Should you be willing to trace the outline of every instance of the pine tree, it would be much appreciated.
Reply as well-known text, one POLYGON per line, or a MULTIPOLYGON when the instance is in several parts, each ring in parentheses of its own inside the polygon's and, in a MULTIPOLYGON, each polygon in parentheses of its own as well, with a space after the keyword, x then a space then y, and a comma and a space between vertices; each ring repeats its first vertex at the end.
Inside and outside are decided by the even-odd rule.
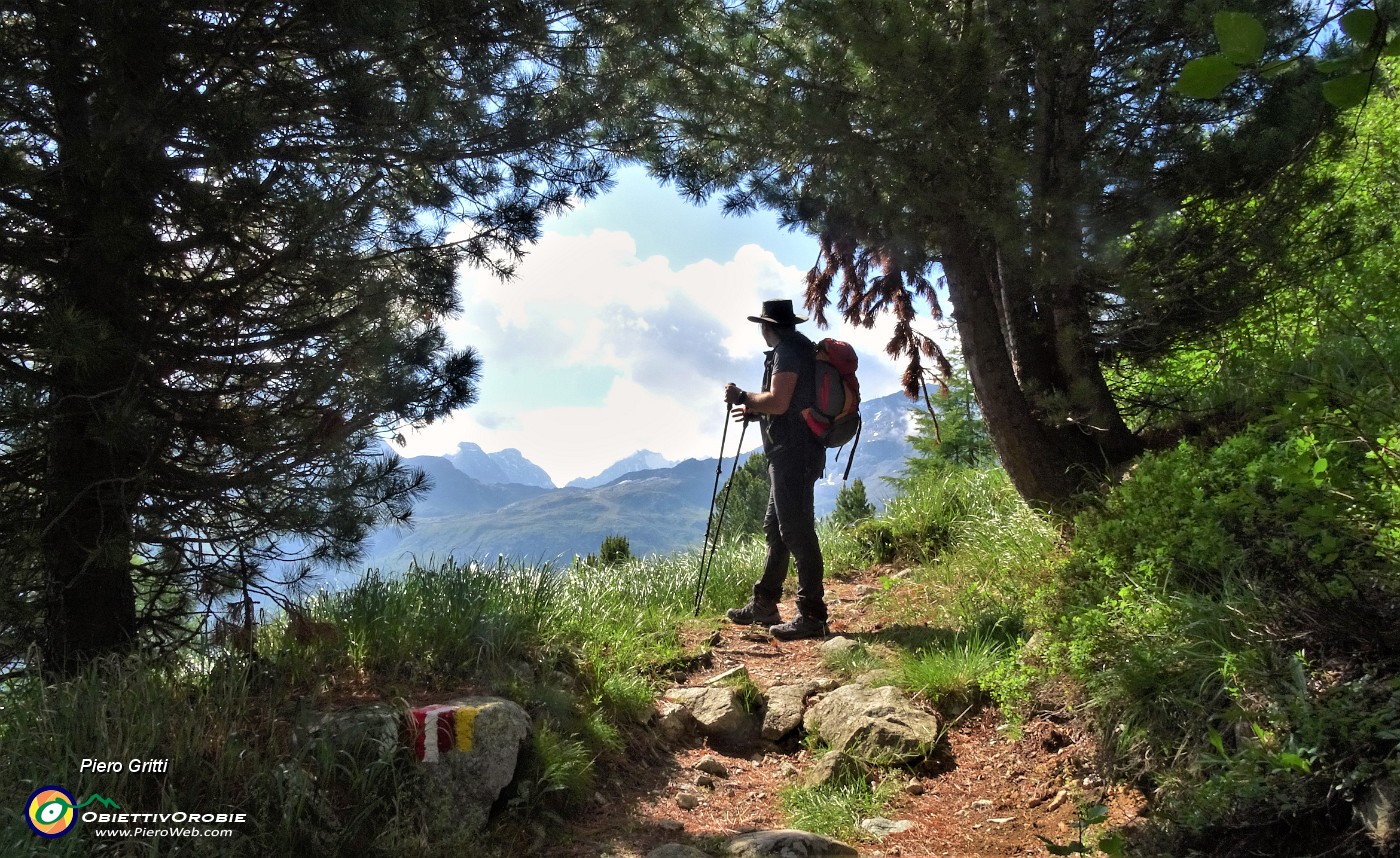
POLYGON ((190 630, 189 613, 264 577, 276 562, 352 561, 367 530, 387 519, 405 519, 424 480, 381 452, 377 437, 434 420, 474 400, 479 361, 471 349, 450 349, 441 323, 458 310, 454 273, 468 262, 507 274, 545 215, 598 191, 608 179, 592 124, 619 101, 622 68, 601 74, 597 53, 611 37, 631 41, 650 24, 637 4, 396 0, 357 4, 264 0, 215 5, 83 0, 7 8, 0 33, 0 320, 0 565, 7 590, 19 594, 0 623, 1 663, 37 639, 52 670, 70 670, 93 656, 146 644, 174 645, 190 630))
POLYGON ((875 508, 868 500, 863 480, 857 479, 839 491, 833 513, 833 521, 840 526, 849 527, 860 521, 872 518, 875 513, 875 508))
POLYGON ((768 461, 765 455, 760 452, 751 455, 722 486, 718 499, 716 517, 719 505, 723 507, 724 517, 720 533, 721 539, 728 541, 762 533, 770 491, 770 479, 768 461))
MULTIPOLYGON (((1072 496, 1142 449, 1105 367, 1147 327, 1166 324, 1156 307, 1171 307, 1176 321, 1206 329, 1257 299, 1258 272, 1273 240, 1292 229, 1297 195, 1285 181, 1333 117, 1308 73, 1245 81, 1211 101, 1177 98, 1170 90, 1184 61, 1218 50, 1210 20, 1223 3, 1074 0, 1032 3, 1010 0, 952 4, 913 4, 891 0, 774 0, 714 6, 673 49, 639 102, 650 109, 645 155, 656 172, 696 196, 721 193, 731 211, 765 207, 820 238, 821 258, 809 273, 806 304, 820 323, 834 305, 850 324, 867 324, 887 310, 897 322, 888 349, 909 359, 904 385, 911 397, 931 369, 946 379, 952 371, 934 341, 914 328, 920 300, 940 319, 940 295, 929 275, 940 265, 970 376, 999 458, 1023 497, 1043 507, 1069 509, 1072 496), (1180 214, 1191 207, 1219 211, 1215 229, 1186 228, 1180 214), (1133 243, 1147 236, 1174 253, 1133 261, 1133 243)), ((1256 13, 1271 32, 1265 61, 1294 53, 1307 36, 1308 4, 1241 0, 1228 8, 1256 13)))

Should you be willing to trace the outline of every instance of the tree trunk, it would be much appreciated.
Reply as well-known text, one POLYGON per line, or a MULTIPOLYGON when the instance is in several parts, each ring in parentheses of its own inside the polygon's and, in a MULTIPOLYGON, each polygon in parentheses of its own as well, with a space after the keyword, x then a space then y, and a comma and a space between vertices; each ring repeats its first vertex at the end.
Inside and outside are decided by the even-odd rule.
POLYGON ((994 250, 965 220, 953 215, 945 222, 942 260, 964 356, 982 414, 1001 462, 1019 493, 1032 505, 1049 510, 1065 509, 1075 490, 1075 482, 1069 474, 1076 457, 1067 457, 1057 438, 1034 412, 1019 383, 1009 352, 994 298, 997 288, 994 250))
POLYGON ((106 45, 105 62, 93 69, 72 58, 54 60, 49 73, 57 125, 60 201, 57 230, 65 242, 55 266, 52 301, 46 309, 44 359, 50 374, 41 548, 46 572, 45 667, 51 671, 68 674, 95 656, 130 649, 136 635, 136 601, 130 561, 135 550, 135 520, 144 491, 142 470, 149 456, 150 431, 143 431, 140 400, 144 376, 141 354, 143 287, 160 244, 150 232, 155 194, 143 181, 157 170, 162 151, 153 126, 160 99, 159 34, 152 16, 137 7, 95 9, 92 22, 78 22, 71 9, 58 8, 49 22, 50 56, 64 58, 63 45, 81 44, 90 23, 94 39, 106 45))

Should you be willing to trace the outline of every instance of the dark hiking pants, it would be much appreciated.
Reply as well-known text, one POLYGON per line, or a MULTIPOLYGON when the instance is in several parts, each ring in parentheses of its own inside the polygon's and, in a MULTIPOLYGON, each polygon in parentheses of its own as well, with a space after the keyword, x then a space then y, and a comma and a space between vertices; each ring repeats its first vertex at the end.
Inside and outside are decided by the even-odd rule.
POLYGON ((815 465, 810 461, 784 461, 778 457, 769 461, 770 493, 764 524, 767 547, 767 554, 762 576, 753 589, 755 601, 775 603, 780 600, 790 561, 795 562, 798 577, 797 604, 799 615, 823 622, 827 621, 827 609, 824 599, 823 562, 815 526, 814 503, 814 483, 821 474, 820 464, 815 465))

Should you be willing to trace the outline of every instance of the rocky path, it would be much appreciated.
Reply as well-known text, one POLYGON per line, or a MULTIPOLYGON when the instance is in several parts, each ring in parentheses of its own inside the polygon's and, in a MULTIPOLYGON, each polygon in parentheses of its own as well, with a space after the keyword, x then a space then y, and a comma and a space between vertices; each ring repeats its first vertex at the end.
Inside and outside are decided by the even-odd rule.
MULTIPOLYGON (((1080 804, 1099 803, 1109 806, 1109 826, 1127 825, 1141 812, 1142 798, 1134 792, 1105 785, 1095 771, 1095 745, 1071 719, 1053 714, 1033 718, 1016 731, 1007 730, 994 707, 955 717, 937 751, 928 760, 885 777, 897 778, 898 796, 884 814, 900 831, 882 835, 868 832, 847 841, 863 858, 957 856, 997 858, 1049 854, 1038 834, 1063 845, 1077 838, 1075 823, 1080 804)), ((754 830, 790 828, 777 794, 814 764, 813 753, 796 743, 737 752, 711 747, 703 737, 690 735, 671 742, 641 742, 600 783, 594 800, 543 853, 561 858, 645 858, 662 844, 684 844, 718 856, 731 838, 754 830), (695 769, 706 756, 723 767, 723 777, 695 769)), ((777 642, 743 628, 727 627, 710 640, 710 656, 676 684, 696 685, 741 665, 759 688, 836 678, 817 650, 822 641, 777 642)), ((888 630, 869 597, 880 575, 874 570, 828 584, 831 633, 877 643, 888 630)), ((790 601, 782 606, 785 618, 795 610, 790 601)))

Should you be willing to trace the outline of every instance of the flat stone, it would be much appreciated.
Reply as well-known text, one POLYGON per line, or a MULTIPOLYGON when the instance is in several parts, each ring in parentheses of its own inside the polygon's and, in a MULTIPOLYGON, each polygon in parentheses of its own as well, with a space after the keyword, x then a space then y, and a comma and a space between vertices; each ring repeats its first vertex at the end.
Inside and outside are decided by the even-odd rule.
POLYGON ((913 827, 914 823, 908 820, 902 820, 896 821, 881 817, 863 819, 860 824, 861 829, 879 838, 888 836, 906 831, 913 827))
POLYGON ((737 836, 726 843, 726 853, 734 858, 859 858, 859 853, 847 844, 804 831, 788 829, 753 832, 737 836))

